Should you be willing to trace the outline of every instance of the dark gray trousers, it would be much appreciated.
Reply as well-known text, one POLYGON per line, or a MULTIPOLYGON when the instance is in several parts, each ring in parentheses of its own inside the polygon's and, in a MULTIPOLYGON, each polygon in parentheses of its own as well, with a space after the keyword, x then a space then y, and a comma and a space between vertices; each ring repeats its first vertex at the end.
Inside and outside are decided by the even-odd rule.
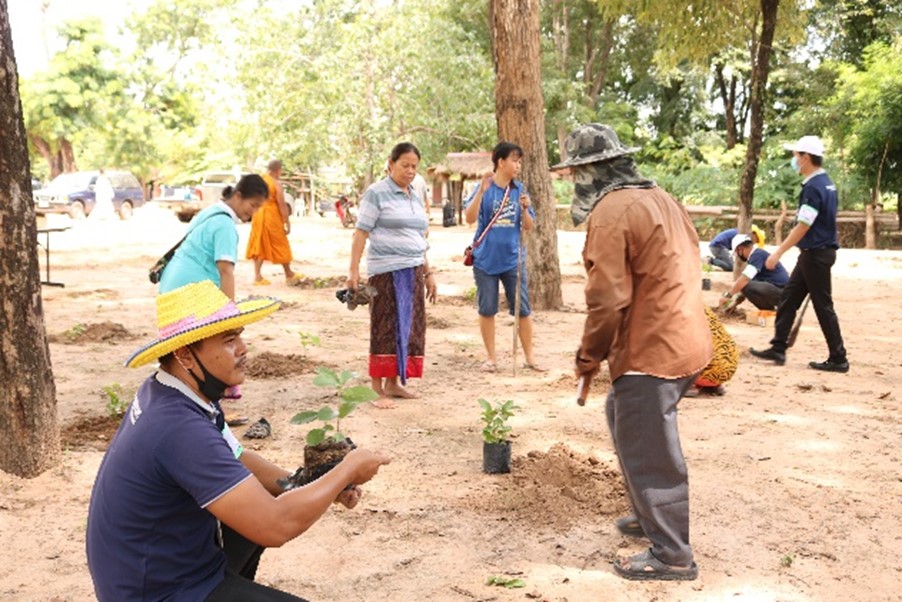
POLYGON ((646 375, 624 375, 614 381, 606 401, 607 420, 631 502, 642 529, 651 542, 653 554, 662 562, 673 565, 688 566, 694 560, 689 541, 689 517, 688 474, 680 443, 677 422, 677 403, 695 380, 695 376, 678 379, 664 379, 646 375))
POLYGON ((782 292, 781 288, 769 282, 751 280, 753 281, 748 282, 741 292, 757 309, 762 310, 774 311, 778 306, 782 292))
POLYGON ((710 263, 720 268, 724 271, 730 272, 733 271, 733 256, 729 249, 722 247, 709 245, 709 249, 713 257, 710 263))

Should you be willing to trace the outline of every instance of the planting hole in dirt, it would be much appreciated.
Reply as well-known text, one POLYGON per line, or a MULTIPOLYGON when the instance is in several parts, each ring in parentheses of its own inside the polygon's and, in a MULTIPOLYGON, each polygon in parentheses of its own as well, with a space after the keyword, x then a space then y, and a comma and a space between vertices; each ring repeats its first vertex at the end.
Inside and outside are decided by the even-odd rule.
POLYGON ((262 352, 247 360, 245 367, 245 373, 247 377, 256 378, 280 378, 300 374, 312 374, 317 364, 303 355, 295 354, 282 354, 270 352, 262 352))
POLYGON ((122 420, 122 415, 101 415, 81 417, 71 424, 62 428, 60 436, 63 449, 86 451, 90 450, 99 451, 105 451, 110 441, 117 430, 122 420))
POLYGON ((61 333, 49 335, 47 340, 51 343, 74 344, 80 344, 102 342, 116 343, 133 339, 137 337, 129 331, 122 324, 109 322, 100 323, 80 323, 61 333))
POLYGON ((427 328, 432 329, 445 329, 450 328, 451 324, 448 320, 431 314, 427 314, 426 319, 427 328))
POLYGON ((547 452, 531 451, 525 456, 516 456, 512 462, 511 477, 499 481, 495 491, 469 496, 465 502, 480 510, 506 516, 519 523, 557 529, 566 529, 578 524, 594 521, 603 516, 619 516, 629 511, 628 499, 619 471, 594 457, 576 452, 561 443, 552 446, 547 452))

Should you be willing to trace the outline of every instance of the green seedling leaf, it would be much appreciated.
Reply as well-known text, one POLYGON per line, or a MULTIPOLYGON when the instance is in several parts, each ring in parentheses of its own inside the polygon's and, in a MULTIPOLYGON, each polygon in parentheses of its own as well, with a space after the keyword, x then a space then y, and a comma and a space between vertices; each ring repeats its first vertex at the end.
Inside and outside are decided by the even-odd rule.
POLYGON ((347 417, 359 404, 359 402, 348 400, 340 404, 338 412, 338 417, 343 418, 347 417))
POLYGON ((341 396, 343 400, 352 402, 359 403, 375 400, 380 396, 371 388, 366 386, 356 386, 343 390, 341 396))
POLYGON ((521 578, 507 578, 500 576, 489 576, 487 580, 487 585, 500 586, 510 589, 521 588, 526 587, 526 582, 521 578))
POLYGON ((334 409, 325 405, 324 407, 317 412, 317 419, 324 421, 329 421, 333 420, 339 416, 334 409))
POLYGON ((324 429, 312 429, 308 434, 306 440, 306 445, 313 447, 323 442, 326 438, 326 434, 324 429))
POLYGON ((305 424, 313 421, 317 419, 319 411, 314 411, 308 410, 297 414, 291 418, 290 422, 294 424, 305 424))
POLYGON ((329 388, 337 388, 344 384, 340 382, 337 374, 331 369, 323 367, 318 367, 316 370, 317 374, 313 381, 314 386, 329 388))
POLYGON ((351 380, 356 378, 358 376, 355 372, 347 370, 343 370, 338 378, 339 384, 342 386, 351 380))

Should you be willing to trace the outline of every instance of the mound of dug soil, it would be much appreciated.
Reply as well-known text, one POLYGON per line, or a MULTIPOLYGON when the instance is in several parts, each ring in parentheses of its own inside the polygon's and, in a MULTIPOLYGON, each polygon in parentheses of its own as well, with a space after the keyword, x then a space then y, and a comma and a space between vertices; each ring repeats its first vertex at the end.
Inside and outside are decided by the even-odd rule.
POLYGON ((78 324, 68 330, 58 334, 49 335, 48 339, 51 343, 74 344, 80 344, 102 342, 118 343, 136 338, 136 336, 130 332, 121 324, 109 322, 78 324))
POLYGON ((347 276, 317 277, 306 277, 300 278, 295 286, 302 289, 311 289, 342 288, 345 286, 347 280, 347 276))
POLYGON ((559 442, 546 452, 531 451, 525 456, 515 457, 512 462, 511 479, 499 483, 495 492, 468 501, 483 510, 505 515, 518 522, 555 529, 566 529, 582 522, 597 520, 599 516, 610 516, 625 514, 629 508, 628 498, 619 472, 593 456, 578 453, 559 442))
MULTIPOLYGON (((603 402, 605 396, 611 385, 610 375, 606 365, 603 365, 592 380, 589 395, 590 399, 599 399, 603 402)), ((575 397, 578 385, 576 377, 571 374, 564 374, 553 380, 548 381, 546 384, 549 388, 556 389, 567 389, 572 390, 575 397)))
POLYGON ((311 374, 315 372, 316 363, 301 355, 295 354, 282 354, 270 352, 262 352, 249 359, 245 366, 245 375, 254 378, 261 378, 276 379, 298 374, 311 374))

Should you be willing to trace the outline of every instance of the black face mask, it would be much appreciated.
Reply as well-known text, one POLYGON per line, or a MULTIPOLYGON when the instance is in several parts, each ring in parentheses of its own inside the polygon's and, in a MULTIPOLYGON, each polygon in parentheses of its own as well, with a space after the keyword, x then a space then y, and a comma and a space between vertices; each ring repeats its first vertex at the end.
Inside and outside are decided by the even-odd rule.
POLYGON ((224 393, 229 386, 221 380, 208 371, 191 348, 189 345, 189 350, 200 368, 204 377, 203 381, 198 378, 192 371, 187 370, 196 382, 201 393, 212 402, 217 402, 223 397, 224 393))

